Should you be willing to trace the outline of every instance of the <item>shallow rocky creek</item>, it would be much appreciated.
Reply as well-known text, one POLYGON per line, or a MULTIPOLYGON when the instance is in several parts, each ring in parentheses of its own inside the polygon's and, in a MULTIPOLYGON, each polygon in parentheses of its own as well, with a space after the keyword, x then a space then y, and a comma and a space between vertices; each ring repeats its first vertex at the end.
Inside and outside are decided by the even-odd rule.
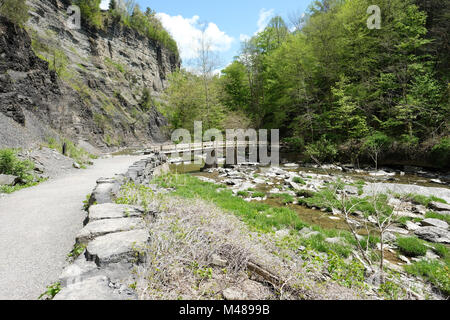
MULTIPOLYGON (((196 176, 202 180, 223 185, 230 189, 235 195, 243 198, 247 201, 263 202, 273 206, 286 206, 296 211, 304 222, 327 229, 349 230, 343 214, 336 209, 329 213, 325 208, 307 207, 297 202, 304 197, 298 195, 304 192, 311 193, 317 192, 332 182, 341 181, 346 184, 345 191, 353 197, 363 197, 379 193, 385 193, 389 191, 396 194, 415 194, 438 197, 450 204, 450 179, 448 175, 427 172, 419 168, 413 168, 416 172, 409 172, 385 168, 377 171, 362 170, 347 166, 326 165, 321 167, 313 165, 309 166, 301 166, 295 163, 286 163, 276 167, 261 167, 256 164, 247 163, 227 169, 220 167, 201 172, 202 165, 183 162, 172 159, 171 171, 175 173, 187 173, 196 176), (286 203, 282 197, 276 197, 281 194, 293 197, 293 203, 286 203)), ((433 211, 442 215, 450 215, 450 205, 436 202, 432 202, 429 207, 406 200, 392 198, 389 203, 395 208, 397 217, 406 217, 412 219, 405 224, 399 223, 393 226, 387 234, 388 243, 386 253, 389 267, 398 271, 402 265, 410 263, 421 258, 409 258, 399 255, 394 241, 399 237, 415 236, 432 243, 450 244, 450 234, 448 225, 445 221, 436 219, 426 219, 427 212, 433 211)), ((357 232, 362 235, 368 234, 366 229, 362 227, 362 217, 354 216, 351 222, 360 227, 357 232)), ((436 259, 440 258, 430 249, 427 253, 426 259, 436 259)))

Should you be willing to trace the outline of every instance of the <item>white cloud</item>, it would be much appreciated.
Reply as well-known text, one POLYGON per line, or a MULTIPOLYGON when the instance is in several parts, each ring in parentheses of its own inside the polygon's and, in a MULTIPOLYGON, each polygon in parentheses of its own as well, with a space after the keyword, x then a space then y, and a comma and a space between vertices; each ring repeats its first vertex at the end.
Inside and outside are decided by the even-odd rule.
POLYGON ((239 38, 241 42, 243 42, 248 41, 251 37, 249 35, 245 34, 240 34, 240 37, 239 38))
MULTIPOLYGON (((157 16, 161 21, 163 25, 171 34, 179 46, 181 56, 184 61, 197 58, 202 36, 200 17, 196 15, 191 18, 185 18, 181 15, 173 16, 163 13, 158 13, 157 16)), ((231 48, 234 38, 221 31, 217 25, 213 23, 208 23, 205 30, 205 35, 211 46, 211 51, 218 52, 222 52, 227 51, 231 48)))
POLYGON ((259 17, 257 24, 258 29, 257 33, 258 33, 264 30, 272 17, 274 14, 274 9, 271 9, 267 10, 264 8, 263 8, 260 10, 259 17))
POLYGON ((106 10, 109 8, 109 4, 110 0, 102 0, 100 6, 101 9, 106 10))

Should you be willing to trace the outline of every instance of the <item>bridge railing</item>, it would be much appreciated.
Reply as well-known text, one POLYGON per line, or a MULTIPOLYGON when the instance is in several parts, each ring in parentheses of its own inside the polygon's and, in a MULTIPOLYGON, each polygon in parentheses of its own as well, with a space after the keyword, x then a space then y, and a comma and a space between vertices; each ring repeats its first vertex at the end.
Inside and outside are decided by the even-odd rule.
POLYGON ((268 142, 261 142, 255 143, 257 142, 241 141, 222 141, 218 142, 201 142, 197 143, 177 144, 169 144, 151 147, 146 149, 151 151, 167 153, 176 152, 182 152, 195 151, 207 149, 218 148, 236 148, 240 146, 248 147, 257 145, 261 146, 262 145, 268 145, 268 142))

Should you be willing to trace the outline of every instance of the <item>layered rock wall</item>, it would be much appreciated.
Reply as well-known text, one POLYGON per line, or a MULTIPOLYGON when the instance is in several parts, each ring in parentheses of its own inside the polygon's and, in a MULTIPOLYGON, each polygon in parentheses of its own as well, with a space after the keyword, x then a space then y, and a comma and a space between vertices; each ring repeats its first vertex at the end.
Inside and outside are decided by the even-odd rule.
POLYGON ((0 18, 0 123, 2 127, 0 134, 0 147, 26 147, 44 142, 52 135, 71 139, 75 142, 82 140, 102 149, 110 150, 128 146, 143 146, 165 141, 167 137, 163 129, 167 123, 165 118, 156 110, 155 105, 167 83, 168 76, 181 66, 178 56, 157 42, 105 17, 104 29, 94 29, 83 22, 81 30, 67 28, 67 9, 70 4, 69 0, 29 0, 30 18, 25 29, 20 29, 4 18, 0 18))

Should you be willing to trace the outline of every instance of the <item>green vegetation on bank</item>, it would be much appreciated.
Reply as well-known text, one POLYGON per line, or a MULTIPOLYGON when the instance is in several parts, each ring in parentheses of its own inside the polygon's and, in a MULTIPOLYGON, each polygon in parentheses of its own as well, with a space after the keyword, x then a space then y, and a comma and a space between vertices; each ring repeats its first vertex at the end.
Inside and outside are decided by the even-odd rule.
POLYGON ((31 181, 34 177, 29 172, 34 169, 34 164, 29 160, 20 160, 17 156, 17 151, 13 149, 0 149, 0 174, 3 174, 17 176, 22 182, 26 183, 31 181))
POLYGON ((428 248, 423 241, 415 237, 404 237, 406 238, 401 238, 397 239, 397 246, 399 247, 400 251, 401 252, 407 256, 412 257, 424 256, 427 252, 428 248))
POLYGON ((445 264, 437 260, 431 261, 423 260, 419 260, 421 261, 415 262, 412 265, 408 265, 404 268, 407 272, 414 275, 423 277, 428 280, 441 290, 445 294, 450 297, 450 270, 449 272, 450 264, 448 259, 445 264))
POLYGON ((10 194, 20 190, 23 189, 35 186, 42 182, 46 181, 46 179, 37 179, 36 181, 32 181, 22 184, 17 184, 14 186, 8 186, 4 185, 0 186, 0 193, 10 194))
POLYGON ((45 180, 35 178, 31 171, 34 169, 34 163, 29 160, 20 160, 17 156, 17 151, 13 149, 0 149, 0 174, 10 175, 18 177, 18 183, 12 186, 6 185, 0 185, 0 193, 12 193, 21 189, 27 188, 38 184, 45 180))
MULTIPOLYGON (((255 202, 248 202, 239 197, 234 197, 230 191, 219 185, 201 181, 193 176, 168 174, 168 175, 159 177, 153 181, 163 187, 174 189, 172 195, 191 199, 198 198, 211 202, 219 207, 236 215, 253 231, 260 233, 271 233, 283 230, 289 230, 289 234, 283 234, 277 243, 279 246, 293 249, 302 246, 320 252, 328 253, 327 264, 333 279, 345 285, 351 286, 364 280, 363 266, 356 262, 343 262, 349 255, 356 250, 357 243, 350 232, 343 230, 331 230, 309 225, 301 220, 296 212, 286 207, 273 207, 266 204, 255 202), (308 237, 303 237, 298 232, 306 227, 318 233, 308 237), (339 238, 343 240, 332 244, 325 240, 329 238, 339 238)), ((449 249, 444 245, 428 243, 415 237, 398 238, 396 243, 400 253, 410 257, 422 257, 419 261, 405 267, 405 271, 413 275, 422 277, 429 281, 447 295, 449 294, 450 264, 450 258, 449 249), (442 258, 435 261, 426 260, 424 257, 428 250, 432 250, 442 258)), ((388 198, 385 196, 377 198, 376 202, 367 200, 359 203, 353 210, 360 210, 366 215, 373 214, 374 206, 389 213, 387 202, 388 198)), ((361 247, 368 245, 370 259, 375 262, 380 260, 377 244, 381 241, 376 235, 372 235, 368 240, 366 235, 359 240, 361 247)), ((393 300, 399 293, 400 287, 389 279, 380 289, 380 293, 393 300)), ((317 207, 330 204, 333 198, 324 190, 310 197, 321 202, 314 202, 317 207)), ((283 201, 290 202, 290 196, 281 194, 274 197, 280 197, 283 201)), ((250 193, 246 191, 242 191, 237 196, 248 197, 250 193)), ((121 198, 121 203, 129 203, 126 198, 121 198)), ((396 277, 390 270, 388 278, 396 277)), ((338 203, 334 203, 333 207, 338 209, 338 203)), ((144 192, 141 187, 139 192, 144 192)), ((352 200, 350 204, 356 204, 352 200)))
POLYGON ((51 149, 55 150, 62 153, 64 142, 66 145, 66 156, 70 157, 84 168, 86 164, 91 164, 91 160, 97 158, 96 156, 91 154, 82 148, 78 147, 71 141, 67 139, 64 139, 60 141, 54 138, 48 138, 47 146, 51 149))
POLYGON ((26 3, 26 0, 0 0, 0 15, 7 17, 10 20, 20 26, 23 27, 28 20, 29 16, 28 17, 28 12, 29 8, 26 3))
POLYGON ((111 0, 109 10, 103 13, 100 7, 101 0, 73 0, 72 2, 80 7, 81 11, 82 17, 89 25, 101 30, 111 23, 119 23, 136 31, 142 35, 159 43, 174 53, 178 58, 179 54, 177 44, 171 36, 163 26, 160 20, 156 17, 156 13, 148 7, 143 13, 135 0, 125 0, 123 1, 111 0))
POLYGON ((447 202, 443 199, 439 198, 435 196, 427 196, 416 194, 409 194, 405 195, 393 194, 398 198, 410 201, 414 203, 422 205, 426 207, 428 207, 429 206, 431 202, 437 202, 446 204, 447 202))
MULTIPOLYGON (((169 174, 155 179, 152 183, 156 183, 163 187, 175 188, 174 192, 169 195, 190 199, 200 198, 214 204, 224 210, 234 214, 244 222, 250 230, 259 234, 271 234, 275 236, 277 246, 284 249, 298 251, 301 246, 305 247, 301 254, 305 261, 310 261, 311 265, 305 263, 305 269, 312 268, 315 272, 320 268, 325 267, 333 279, 343 285, 353 288, 359 288, 364 287, 364 268, 360 262, 354 260, 349 262, 344 261, 352 252, 355 243, 350 233, 342 230, 326 230, 314 225, 309 228, 318 233, 308 238, 302 238, 298 231, 309 226, 298 217, 297 213, 287 208, 279 208, 259 203, 247 202, 238 197, 234 197, 230 190, 222 190, 220 186, 201 181, 194 177, 186 175, 175 175, 169 174), (331 243, 324 240, 333 237, 339 237, 343 239, 343 243, 331 243), (326 253, 326 255, 318 255, 314 252, 326 253), (276 231, 283 231, 279 237, 276 231)), ((147 206, 154 196, 153 191, 149 188, 132 184, 125 184, 119 193, 116 203, 140 205, 147 206)), ((375 244, 376 240, 372 239, 371 243, 375 244)))
MULTIPOLYGON (((273 207, 267 204, 262 203, 248 202, 238 197, 234 197, 230 190, 223 189, 218 185, 206 182, 203 182, 196 178, 188 175, 173 175, 171 174, 157 178, 154 182, 166 188, 175 188, 173 195, 180 196, 186 198, 199 198, 213 203, 223 209, 233 213, 246 223, 250 229, 256 232, 269 233, 285 229, 292 230, 289 236, 287 236, 285 245, 296 247, 303 245, 321 252, 333 251, 341 257, 345 258, 349 256, 353 247, 356 243, 353 237, 349 231, 323 229, 318 226, 311 226, 301 220, 296 212, 286 207, 273 207), (319 233, 307 239, 299 236, 298 232, 307 226, 313 230, 319 233), (345 239, 345 243, 328 243, 324 239, 339 237, 345 239)), ((377 241, 372 239, 372 244, 375 245, 377 241)))

